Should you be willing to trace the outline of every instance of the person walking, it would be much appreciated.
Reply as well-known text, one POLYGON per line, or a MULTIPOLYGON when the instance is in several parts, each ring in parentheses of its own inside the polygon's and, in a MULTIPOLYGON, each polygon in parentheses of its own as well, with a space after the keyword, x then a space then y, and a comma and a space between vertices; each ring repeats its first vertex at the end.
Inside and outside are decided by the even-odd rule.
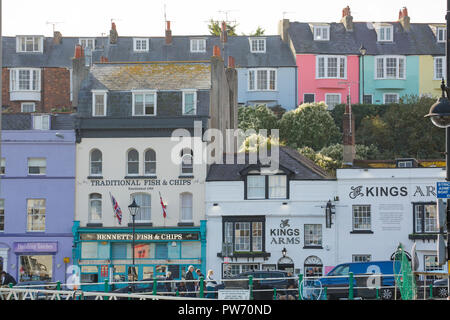
POLYGON ((214 273, 212 269, 208 270, 206 278, 206 282, 207 298, 214 299, 216 298, 216 294, 214 291, 217 284, 216 280, 214 280, 213 275, 214 273))
POLYGON ((7 286, 11 283, 13 286, 17 284, 17 283, 13 276, 8 273, 4 271, 2 271, 0 275, 0 286, 7 286))
POLYGON ((187 295, 185 296, 190 297, 195 297, 195 286, 193 273, 194 269, 194 266, 190 265, 185 275, 186 285, 186 291, 188 291, 187 295))

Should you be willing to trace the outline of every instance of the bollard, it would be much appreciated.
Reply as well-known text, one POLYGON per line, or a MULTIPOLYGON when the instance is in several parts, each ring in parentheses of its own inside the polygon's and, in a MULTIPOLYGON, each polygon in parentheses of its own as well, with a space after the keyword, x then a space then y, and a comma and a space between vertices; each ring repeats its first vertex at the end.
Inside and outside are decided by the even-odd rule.
POLYGON ((429 290, 430 298, 431 299, 433 299, 433 284, 430 284, 429 287, 430 292, 429 290))
POLYGON ((298 300, 302 300, 302 296, 303 292, 302 288, 303 286, 303 274, 299 274, 298 279, 299 277, 298 284, 298 300))
MULTIPOLYGON (((105 279, 104 288, 104 292, 107 293, 109 292, 109 282, 108 284, 109 280, 107 279, 105 279)), ((106 296, 104 296, 103 299, 106 300, 109 298, 106 296)))
POLYGON ((199 294, 200 298, 204 298, 204 278, 202 275, 200 278, 200 285, 199 292, 200 290, 199 294))
POLYGON ((327 293, 327 289, 329 288, 325 287, 324 290, 324 296, 325 300, 328 300, 327 293))
POLYGON ((273 290, 273 300, 277 300, 277 291, 275 287, 273 290))
POLYGON ((12 282, 11 284, 10 282, 8 285, 9 288, 12 288, 13 286, 12 282))
POLYGON ((176 295, 177 297, 180 296, 179 290, 177 288, 176 295))
POLYGON ((157 279, 155 278, 153 282, 153 286, 152 295, 157 295, 157 279))
POLYGON ((376 290, 376 300, 379 300, 379 287, 377 287, 376 290))
POLYGON ((354 287, 353 280, 353 274, 351 271, 349 274, 349 294, 348 298, 349 300, 353 300, 354 298, 353 285, 354 287))
MULTIPOLYGON (((56 290, 60 291, 61 289, 61 285, 60 281, 57 281, 57 283, 56 290)), ((60 300, 60 296, 59 298, 57 295, 56 300, 60 300)))
POLYGON ((250 300, 253 300, 253 276, 251 275, 249 275, 249 286, 250 296, 250 300))

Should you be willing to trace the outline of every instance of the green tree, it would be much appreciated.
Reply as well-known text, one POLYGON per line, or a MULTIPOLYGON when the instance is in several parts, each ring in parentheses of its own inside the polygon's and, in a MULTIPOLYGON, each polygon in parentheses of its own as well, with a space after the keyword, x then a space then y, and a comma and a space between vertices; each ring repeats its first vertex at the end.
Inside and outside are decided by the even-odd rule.
POLYGON ((277 117, 267 106, 263 104, 264 105, 246 106, 238 108, 238 128, 245 131, 249 129, 253 129, 258 132, 261 129, 266 129, 268 130, 267 134, 271 134, 269 130, 278 128, 277 117))
POLYGON ((265 29, 261 29, 263 28, 260 26, 258 26, 255 32, 249 35, 252 36, 261 36, 265 34, 265 29))
MULTIPOLYGON (((215 21, 212 19, 210 19, 210 21, 208 25, 208 29, 211 35, 218 36, 220 36, 221 32, 221 24, 219 21, 215 21)), ((228 36, 236 36, 236 29, 238 24, 232 24, 234 25, 228 24, 227 23, 226 28, 228 36)))
POLYGON ((318 103, 306 103, 301 105, 296 109, 285 113, 279 122, 280 132, 280 139, 287 145, 294 148, 299 148, 307 146, 315 150, 319 150, 325 147, 340 141, 342 136, 332 117, 329 112, 325 103, 322 102, 318 103))

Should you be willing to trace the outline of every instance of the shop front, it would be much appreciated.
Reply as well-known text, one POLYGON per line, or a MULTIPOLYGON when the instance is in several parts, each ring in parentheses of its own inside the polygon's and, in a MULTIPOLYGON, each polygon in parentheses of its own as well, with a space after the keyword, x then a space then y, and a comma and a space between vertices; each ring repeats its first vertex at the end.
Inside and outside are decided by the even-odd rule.
MULTIPOLYGON (((79 228, 76 223, 74 230, 75 245, 74 250, 74 260, 79 270, 80 280, 83 290, 103 290, 105 280, 111 282, 126 282, 134 280, 140 281, 150 279, 164 279, 168 270, 172 273, 173 279, 183 279, 190 264, 204 272, 205 267, 206 243, 206 221, 201 221, 200 227, 171 228, 152 228, 136 227, 134 242, 134 266, 133 262, 133 234, 131 228, 79 228)), ((114 283, 115 288, 126 285, 114 283)))

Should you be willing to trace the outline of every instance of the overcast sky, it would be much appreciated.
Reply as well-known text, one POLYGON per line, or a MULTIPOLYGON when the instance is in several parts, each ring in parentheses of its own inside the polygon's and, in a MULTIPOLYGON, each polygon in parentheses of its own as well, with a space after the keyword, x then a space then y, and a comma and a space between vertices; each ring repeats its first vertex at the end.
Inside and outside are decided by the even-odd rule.
POLYGON ((2 0, 2 34, 8 36, 27 34, 40 34, 51 37, 53 26, 48 22, 57 22, 56 30, 61 31, 64 36, 98 36, 109 33, 112 18, 116 22, 119 36, 164 36, 164 6, 167 19, 171 21, 172 35, 208 34, 207 26, 209 19, 236 21, 238 34, 249 34, 261 25, 267 35, 276 34, 278 21, 284 17, 292 21, 311 22, 338 22, 342 16, 342 9, 349 5, 355 21, 397 21, 400 8, 407 6, 411 22, 445 22, 446 0, 378 0, 374 1, 360 0, 271 0, 145 0, 2 0))

